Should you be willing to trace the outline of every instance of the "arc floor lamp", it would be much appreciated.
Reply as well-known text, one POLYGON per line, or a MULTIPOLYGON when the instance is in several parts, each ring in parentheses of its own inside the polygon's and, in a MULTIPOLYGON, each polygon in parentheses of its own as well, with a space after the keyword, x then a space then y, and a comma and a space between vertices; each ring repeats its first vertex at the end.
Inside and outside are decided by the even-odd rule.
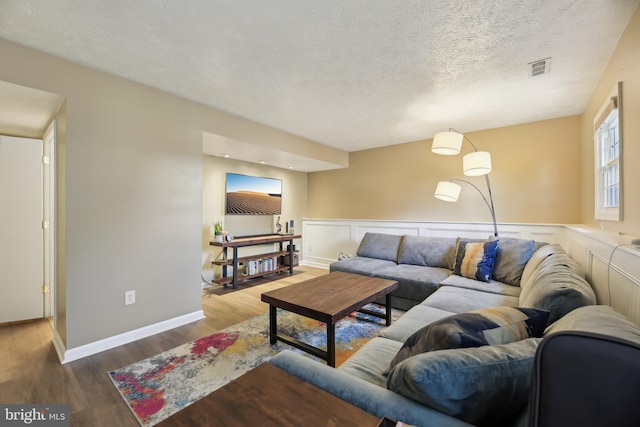
POLYGON ((460 153, 463 141, 466 139, 472 147, 474 151, 463 156, 463 171, 466 176, 484 176, 487 185, 488 197, 475 185, 468 181, 460 179, 452 179, 448 181, 440 181, 437 186, 435 193, 435 197, 443 201, 454 202, 458 200, 462 187, 453 181, 462 182, 471 185, 474 189, 480 193, 492 216, 494 231, 494 235, 498 236, 497 224, 490 182, 488 175, 492 169, 490 153, 485 151, 478 151, 474 144, 465 136, 461 133, 451 128, 445 132, 439 132, 434 135, 431 149, 434 153, 442 155, 456 155, 460 153))

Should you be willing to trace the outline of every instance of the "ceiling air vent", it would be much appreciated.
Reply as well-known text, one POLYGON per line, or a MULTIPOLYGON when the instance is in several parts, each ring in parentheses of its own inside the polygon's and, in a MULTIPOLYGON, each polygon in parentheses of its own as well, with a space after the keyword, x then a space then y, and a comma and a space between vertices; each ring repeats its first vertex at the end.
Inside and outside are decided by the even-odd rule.
POLYGON ((530 78, 550 73, 551 57, 539 60, 527 64, 528 66, 528 77, 530 78))

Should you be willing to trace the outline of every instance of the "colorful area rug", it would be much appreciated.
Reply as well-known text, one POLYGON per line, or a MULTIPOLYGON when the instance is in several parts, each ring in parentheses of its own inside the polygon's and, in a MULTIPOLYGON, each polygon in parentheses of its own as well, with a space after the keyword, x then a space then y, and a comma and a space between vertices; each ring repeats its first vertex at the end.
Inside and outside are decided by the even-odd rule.
MULTIPOLYGON (((218 332, 109 373, 110 378, 142 426, 146 427, 153 426, 183 408, 212 392, 251 369, 266 361, 284 349, 288 348, 311 358, 316 358, 281 342, 273 345, 269 344, 268 313, 253 318, 218 332)), ((336 365, 338 366, 365 343, 379 333, 384 326, 384 320, 360 313, 353 313, 336 324, 336 365)), ((324 323, 288 312, 278 310, 278 330, 306 343, 326 350, 326 327, 324 323)), ((381 312, 385 308, 372 304, 366 307, 381 312)), ((397 319, 403 312, 393 309, 393 318, 397 319)))

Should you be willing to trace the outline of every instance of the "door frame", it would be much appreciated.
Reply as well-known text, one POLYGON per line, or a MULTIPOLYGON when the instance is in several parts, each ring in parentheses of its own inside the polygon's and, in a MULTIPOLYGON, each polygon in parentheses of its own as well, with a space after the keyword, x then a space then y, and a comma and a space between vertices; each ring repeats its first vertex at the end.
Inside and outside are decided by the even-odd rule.
POLYGON ((57 197, 56 188, 56 133, 57 125, 55 119, 49 125, 43 136, 43 229, 43 262, 44 260, 43 270, 44 317, 47 318, 53 317, 53 329, 57 331, 57 309, 56 286, 56 232, 57 228, 56 219, 56 201, 57 197))

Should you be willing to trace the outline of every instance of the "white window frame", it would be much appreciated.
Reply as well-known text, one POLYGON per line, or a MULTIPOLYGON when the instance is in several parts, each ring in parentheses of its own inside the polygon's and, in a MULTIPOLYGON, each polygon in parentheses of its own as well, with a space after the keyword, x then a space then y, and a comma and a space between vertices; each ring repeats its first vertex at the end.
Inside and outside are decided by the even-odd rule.
POLYGON ((622 82, 618 82, 594 118, 594 142, 595 154, 594 158, 595 194, 595 220, 621 221, 623 217, 623 205, 622 166, 623 162, 622 147, 622 82))

